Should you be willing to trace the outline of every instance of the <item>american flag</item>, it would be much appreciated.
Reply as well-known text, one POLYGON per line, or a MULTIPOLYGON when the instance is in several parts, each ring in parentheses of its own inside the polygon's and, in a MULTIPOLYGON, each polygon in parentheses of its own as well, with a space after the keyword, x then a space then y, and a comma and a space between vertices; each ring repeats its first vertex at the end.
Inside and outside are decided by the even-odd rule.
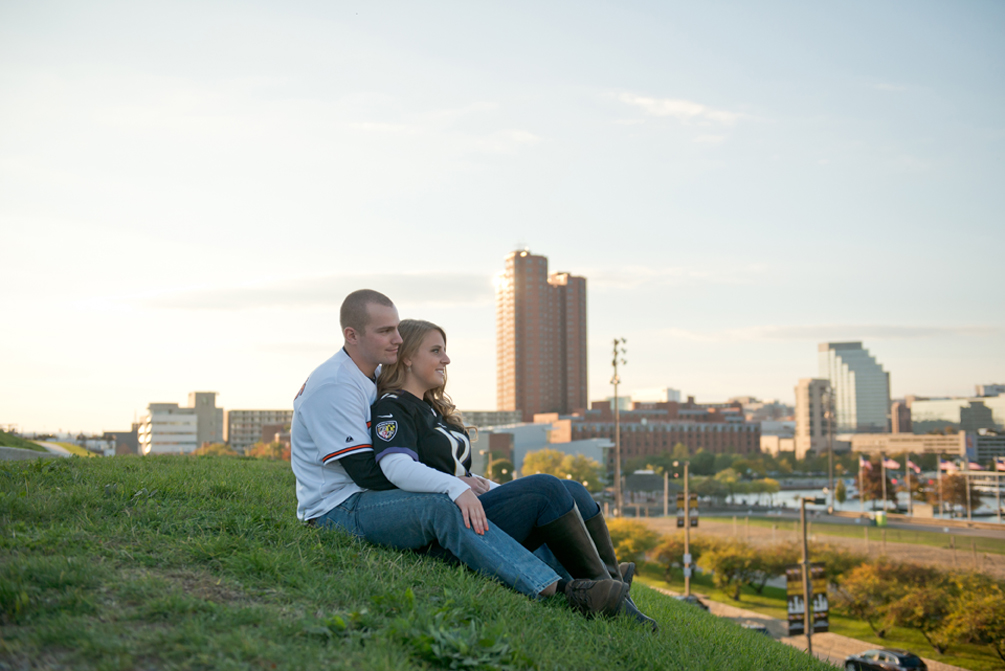
POLYGON ((997 457, 995 460, 995 465, 996 469, 1001 471, 1005 471, 1005 457, 997 457))
POLYGON ((984 467, 980 465, 980 464, 976 462, 970 461, 969 463, 968 461, 968 466, 969 470, 984 470, 984 467))
POLYGON ((906 462, 906 466, 915 472, 915 473, 920 474, 921 470, 919 466, 915 464, 908 458, 906 462))
POLYGON ((860 459, 859 463, 860 469, 867 469, 872 470, 872 466, 871 462, 864 457, 864 455, 860 455, 860 459))
POLYGON ((900 469, 900 464, 894 460, 888 458, 884 458, 883 463, 884 467, 890 469, 900 469))
POLYGON ((955 472, 958 470, 956 465, 954 463, 939 459, 939 466, 940 470, 945 471, 950 473, 955 472))

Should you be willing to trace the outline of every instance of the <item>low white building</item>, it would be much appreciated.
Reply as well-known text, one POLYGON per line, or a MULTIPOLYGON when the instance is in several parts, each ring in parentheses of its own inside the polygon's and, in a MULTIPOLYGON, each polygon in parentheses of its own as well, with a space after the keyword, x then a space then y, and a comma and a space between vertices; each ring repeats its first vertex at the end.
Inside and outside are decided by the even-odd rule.
POLYGON ((138 429, 139 455, 167 453, 190 453, 198 447, 198 418, 195 408, 183 408, 174 403, 151 403, 148 407, 148 412, 141 418, 138 429))

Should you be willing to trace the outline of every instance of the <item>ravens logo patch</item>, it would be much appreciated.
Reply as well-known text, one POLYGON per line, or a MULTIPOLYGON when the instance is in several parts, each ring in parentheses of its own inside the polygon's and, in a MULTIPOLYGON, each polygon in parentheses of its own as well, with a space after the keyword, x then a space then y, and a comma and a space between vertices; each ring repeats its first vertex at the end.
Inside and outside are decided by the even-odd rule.
POLYGON ((386 421, 378 424, 376 428, 376 435, 382 440, 386 442, 391 440, 395 436, 397 429, 397 421, 386 421))

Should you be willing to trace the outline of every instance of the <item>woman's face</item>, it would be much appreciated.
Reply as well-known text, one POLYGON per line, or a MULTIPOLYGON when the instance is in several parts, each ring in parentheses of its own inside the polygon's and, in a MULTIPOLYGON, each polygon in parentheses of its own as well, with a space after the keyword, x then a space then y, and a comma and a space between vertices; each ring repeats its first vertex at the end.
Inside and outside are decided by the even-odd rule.
POLYGON ((426 390, 433 389, 442 386, 445 382, 445 369, 451 359, 447 356, 444 338, 438 330, 434 329, 426 333, 417 351, 409 363, 410 369, 408 374, 416 384, 426 390))

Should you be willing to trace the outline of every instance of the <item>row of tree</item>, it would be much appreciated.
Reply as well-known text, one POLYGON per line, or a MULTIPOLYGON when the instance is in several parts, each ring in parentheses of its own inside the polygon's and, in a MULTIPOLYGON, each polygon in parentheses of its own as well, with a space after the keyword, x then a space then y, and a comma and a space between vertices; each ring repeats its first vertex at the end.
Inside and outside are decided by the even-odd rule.
MULTIPOLYGON (((285 443, 279 442, 266 443, 260 442, 251 446, 245 451, 244 456, 255 458, 290 461, 290 449, 285 443)), ((193 451, 192 455, 201 456, 241 456, 226 443, 215 443, 202 446, 193 451)))
MULTIPOLYGON (((823 563, 827 579, 831 585, 831 604, 850 616, 865 621, 879 638, 885 638, 892 626, 918 630, 936 651, 943 655, 954 643, 970 643, 988 646, 1005 663, 1005 584, 982 573, 950 571, 880 558, 876 560, 828 544, 810 543, 810 561, 823 563)), ((769 546, 755 546, 733 539, 719 539, 702 535, 691 539, 689 550, 695 563, 712 572, 715 584, 737 601, 741 600, 743 586, 748 585, 760 594, 771 577, 784 576, 786 567, 801 561, 801 547, 795 543, 780 543, 769 546)), ((684 551, 683 533, 661 536, 639 521, 620 518, 608 521, 618 556, 623 560, 643 561, 648 556, 663 565, 668 582, 681 576, 684 551)))
MULTIPOLYGON (((958 508, 966 509, 968 494, 971 509, 979 508, 981 501, 981 493, 973 487, 967 487, 966 476, 959 474, 944 475, 941 479, 919 478, 912 474, 909 492, 912 500, 937 505, 941 501, 954 509, 958 508)), ((883 501, 883 471, 878 464, 874 464, 872 469, 863 469, 860 480, 862 487, 860 495, 867 501, 883 501)), ((907 480, 898 478, 896 473, 886 469, 886 500, 896 502, 898 492, 907 490, 907 480)), ((843 503, 842 492, 843 482, 841 487, 836 489, 836 495, 839 501, 843 503)))

